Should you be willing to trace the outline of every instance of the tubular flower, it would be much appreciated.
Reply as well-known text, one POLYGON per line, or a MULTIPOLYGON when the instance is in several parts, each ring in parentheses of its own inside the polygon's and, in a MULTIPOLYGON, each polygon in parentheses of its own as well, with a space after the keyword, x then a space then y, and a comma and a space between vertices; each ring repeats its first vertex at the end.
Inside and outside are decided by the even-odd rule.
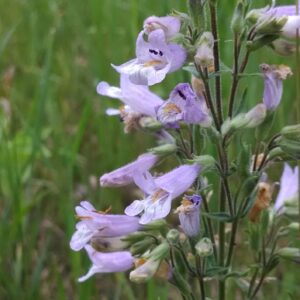
POLYGON ((168 215, 171 209, 172 200, 185 192, 193 183, 197 177, 200 171, 200 167, 197 163, 192 165, 183 165, 157 178, 153 178, 149 172, 139 176, 134 177, 135 183, 145 192, 146 196, 144 200, 136 200, 124 210, 126 215, 135 216, 143 212, 140 220, 140 224, 146 224, 158 219, 162 219, 168 215))
POLYGON ((119 66, 113 66, 119 73, 128 75, 131 82, 138 85, 153 85, 160 82, 165 78, 166 74, 177 70, 184 64, 186 57, 186 52, 180 45, 174 44, 167 44, 165 34, 161 28, 148 33, 148 42, 144 38, 144 31, 140 32, 136 44, 136 58, 119 66))
MULTIPOLYGON (((120 79, 120 88, 111 86, 106 82, 100 82, 97 86, 97 93, 101 95, 119 99, 127 106, 127 110, 143 115, 154 117, 156 117, 156 107, 160 106, 164 102, 161 98, 155 94, 151 92, 147 86, 140 86, 132 83, 129 79, 127 75, 121 74, 120 79)), ((108 110, 108 114, 120 113, 120 111, 112 110, 108 110)), ((122 111, 121 116, 122 118, 122 111)))
POLYGON ((260 182, 258 185, 258 189, 256 199, 254 204, 250 212, 249 217, 250 221, 252 222, 256 222, 262 210, 267 209, 269 206, 272 199, 272 196, 273 188, 269 183, 265 182, 260 182))
POLYGON ((198 98, 197 96, 188 83, 179 83, 174 89, 171 93, 169 99, 158 108, 157 113, 157 117, 160 122, 164 124, 175 124, 180 121, 185 122, 189 124, 195 124, 199 123, 205 126, 209 126, 211 123, 211 119, 208 113, 204 98, 198 98))
POLYGON ((263 102, 269 111, 274 111, 280 103, 283 92, 283 82, 288 76, 292 75, 291 69, 287 66, 283 65, 275 66, 277 65, 271 65, 263 64, 260 66, 262 72, 264 76, 264 91, 263 102))
POLYGON ((77 216, 80 221, 76 225, 76 231, 73 235, 70 242, 70 246, 73 251, 78 251, 84 247, 88 243, 92 240, 99 243, 101 238, 106 238, 119 237, 127 235, 136 231, 140 229, 139 220, 137 217, 132 217, 124 215, 112 215, 106 214, 102 212, 97 211, 88 201, 82 201, 79 206, 75 208, 77 216))
POLYGON ((148 34, 149 34, 155 30, 160 29, 162 29, 167 39, 171 38, 178 33, 179 33, 181 24, 180 20, 178 17, 168 16, 164 17, 150 16, 144 22, 144 32, 148 34))
POLYGON ((201 196, 194 194, 196 195, 188 196, 186 195, 184 196, 180 206, 177 208, 175 212, 179 214, 179 218, 181 226, 184 232, 187 236, 194 236, 198 235, 200 228, 200 214, 199 216, 200 205, 202 200, 201 196))
POLYGON ((92 263, 92 266, 86 275, 83 276, 78 279, 79 282, 82 282, 86 280, 96 273, 107 273, 120 272, 124 272, 132 268, 134 264, 134 259, 129 251, 125 251, 105 253, 98 252, 89 245, 85 245, 85 249, 92 263))
POLYGON ((100 178, 100 185, 103 187, 118 187, 127 185, 133 182, 133 178, 135 174, 140 173, 147 171, 153 167, 158 160, 158 156, 150 153, 146 153, 141 155, 134 161, 109 173, 104 174, 100 178))
POLYGON ((297 199, 298 195, 298 175, 299 171, 298 167, 292 168, 286 163, 284 166, 284 168, 280 181, 280 189, 277 197, 275 202, 274 209, 277 213, 282 213, 285 203, 297 199))

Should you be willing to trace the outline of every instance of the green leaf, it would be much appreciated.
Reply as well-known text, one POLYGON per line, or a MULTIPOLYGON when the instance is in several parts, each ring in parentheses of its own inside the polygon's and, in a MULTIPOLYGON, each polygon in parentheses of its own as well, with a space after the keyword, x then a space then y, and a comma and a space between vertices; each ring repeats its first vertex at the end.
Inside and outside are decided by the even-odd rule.
POLYGON ((202 216, 203 215, 211 219, 216 220, 220 222, 232 223, 235 218, 233 217, 229 214, 224 212, 220 212, 208 213, 202 212, 202 216))

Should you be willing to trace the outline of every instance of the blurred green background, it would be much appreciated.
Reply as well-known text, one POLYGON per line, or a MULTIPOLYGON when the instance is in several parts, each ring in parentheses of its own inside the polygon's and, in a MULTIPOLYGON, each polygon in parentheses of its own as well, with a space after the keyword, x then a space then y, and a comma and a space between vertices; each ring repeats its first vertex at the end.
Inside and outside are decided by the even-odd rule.
MULTIPOLYGON (((132 198, 128 190, 99 189, 98 179, 101 174, 124 164, 133 159, 151 145, 151 138, 145 138, 139 133, 124 135, 123 126, 117 118, 104 116, 105 108, 119 103, 101 99, 95 92, 96 85, 101 79, 118 85, 118 76, 111 67, 111 63, 120 64, 133 57, 135 40, 145 18, 150 15, 164 16, 173 9, 186 12, 186 0, 85 0, 12 0, 0 2, 0 299, 150 299, 174 299, 167 285, 153 281, 141 287, 129 284, 124 274, 115 274, 95 277, 82 284, 77 283, 76 279, 87 271, 90 264, 84 252, 74 253, 69 248, 69 241, 75 226, 74 206, 84 199, 90 199, 98 209, 104 209, 111 205, 113 213, 119 212, 132 198)), ((230 66, 232 59, 229 24, 235 1, 221 0, 219 12, 223 61, 230 66)), ((276 127, 294 123, 295 83, 294 77, 286 82, 284 98, 278 112, 276 127)), ((290 272, 284 274, 279 270, 280 282, 272 287, 278 299, 288 299, 288 294, 297 295, 299 277, 290 272)), ((257 52, 250 62, 249 72, 257 72, 259 63, 284 63, 294 67, 294 59, 278 57, 266 48, 257 52)), ((186 71, 168 75, 168 79, 154 89, 165 98, 177 82, 190 80, 186 71)), ((255 78, 250 82, 244 82, 249 88, 249 107, 260 101, 262 96, 262 81, 255 78)), ((224 79, 225 96, 228 92, 230 76, 224 79)), ((252 4, 259 8, 269 1, 257 0, 252 4)), ((282 267, 287 271, 288 265, 282 267)), ((271 295, 263 299, 271 299, 271 295)))

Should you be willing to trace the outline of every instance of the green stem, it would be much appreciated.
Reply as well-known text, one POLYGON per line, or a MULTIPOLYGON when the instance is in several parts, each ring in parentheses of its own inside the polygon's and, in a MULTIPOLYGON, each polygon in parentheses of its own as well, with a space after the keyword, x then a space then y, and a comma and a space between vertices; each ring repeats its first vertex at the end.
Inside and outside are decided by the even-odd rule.
MULTIPOLYGON (((210 16, 212 33, 214 38, 214 46, 213 50, 214 54, 214 68, 215 73, 219 73, 220 70, 220 64, 219 43, 218 30, 217 17, 216 4, 211 2, 209 3, 210 9, 210 16)), ((222 125, 223 121, 223 111, 222 107, 221 88, 221 79, 220 74, 216 74, 218 75, 215 78, 216 103, 218 119, 220 125, 222 125)))
POLYGON ((206 296, 205 295, 205 290, 203 276, 202 268, 201 259, 199 255, 197 255, 196 258, 197 274, 198 281, 199 283, 201 298, 203 300, 205 300, 206 296))

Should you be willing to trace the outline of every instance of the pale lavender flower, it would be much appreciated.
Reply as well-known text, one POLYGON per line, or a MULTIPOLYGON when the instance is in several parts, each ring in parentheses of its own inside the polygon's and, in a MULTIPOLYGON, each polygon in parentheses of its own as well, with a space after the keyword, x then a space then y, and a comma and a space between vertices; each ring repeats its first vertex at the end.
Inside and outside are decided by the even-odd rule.
POLYGON ((199 213, 200 209, 200 205, 202 200, 201 196, 195 194, 191 196, 184 195, 181 205, 177 208, 175 212, 179 214, 179 218, 181 226, 184 232, 187 236, 197 236, 200 230, 200 217, 199 213))
POLYGON ((146 224, 152 221, 166 217, 170 213, 172 200, 185 192, 193 183, 197 177, 200 171, 200 166, 196 164, 191 165, 183 165, 157 178, 153 178, 149 172, 134 177, 135 183, 145 192, 146 196, 143 200, 136 200, 124 210, 126 215, 135 216, 143 212, 140 220, 140 224, 146 224))
MULTIPOLYGON (((100 82, 97 86, 97 93, 101 95, 119 99, 128 107, 125 109, 147 116, 156 117, 156 107, 160 106, 164 101, 158 96, 155 93, 151 92, 147 86, 141 86, 134 84, 129 80, 127 75, 121 74, 120 79, 120 88, 111 86, 106 82, 100 82)), ((108 113, 111 114, 117 114, 119 110, 109 110, 108 113)))
POLYGON ((208 113, 208 110, 205 103, 205 100, 197 97, 197 96, 188 83, 179 83, 174 89, 171 93, 169 99, 158 108, 157 113, 157 117, 160 122, 164 124, 169 124, 176 123, 180 121, 190 124, 201 124, 204 126, 209 126, 211 123, 211 119, 208 113))
POLYGON ((70 246, 72 250, 77 251, 81 249, 94 237, 99 238, 114 237, 118 237, 127 235, 136 231, 140 229, 139 220, 137 217, 132 217, 125 215, 116 215, 106 214, 102 212, 97 211, 88 201, 82 201, 78 207, 77 205, 75 209, 77 217, 81 220, 76 224, 76 231, 73 235, 70 242, 70 246))
POLYGON ((136 58, 119 66, 113 66, 119 73, 128 75, 132 83, 139 85, 153 85, 160 82, 165 78, 166 74, 177 70, 184 64, 186 57, 186 51, 179 45, 171 43, 167 45, 165 34, 161 28, 148 33, 148 41, 145 40, 143 30, 138 36, 136 44, 136 58))
POLYGON ((132 268, 134 264, 134 259, 129 251, 112 252, 108 253, 102 253, 97 251, 92 247, 86 244, 85 249, 92 263, 92 266, 86 275, 83 276, 78 279, 79 282, 82 282, 86 280, 96 273, 105 273, 124 272, 132 268))
POLYGON ((146 153, 141 155, 134 161, 111 172, 105 174, 100 177, 100 185, 103 187, 118 187, 127 185, 133 182, 133 177, 138 173, 142 173, 152 168, 158 160, 158 156, 150 153, 146 153))
POLYGON ((264 76, 264 89, 263 102, 269 111, 274 111, 280 103, 283 92, 283 81, 290 75, 292 75, 291 69, 287 66, 283 65, 275 66, 277 65, 271 65, 263 64, 260 66, 262 72, 264 76))
POLYGON ((159 29, 163 30, 167 39, 171 38, 179 32, 180 30, 181 23, 179 18, 177 17, 169 16, 161 17, 153 16, 149 16, 144 22, 144 32, 148 34, 155 30, 159 29))
POLYGON ((290 201, 295 200, 298 196, 298 177, 299 171, 298 167, 292 168, 286 163, 285 163, 283 172, 281 176, 280 183, 280 189, 277 197, 275 202, 274 209, 277 213, 281 213, 285 204, 286 203, 290 201))

